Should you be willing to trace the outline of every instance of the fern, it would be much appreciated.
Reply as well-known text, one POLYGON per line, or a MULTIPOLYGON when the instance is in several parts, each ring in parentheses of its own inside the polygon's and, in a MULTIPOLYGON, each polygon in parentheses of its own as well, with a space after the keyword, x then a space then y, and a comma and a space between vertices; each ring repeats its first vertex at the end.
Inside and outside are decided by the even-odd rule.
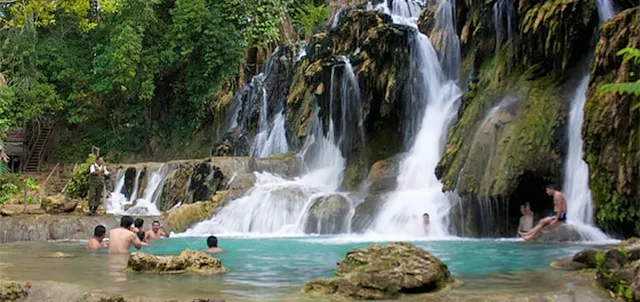
POLYGON ((330 11, 328 7, 324 5, 320 5, 316 6, 312 3, 307 3, 296 6, 292 15, 292 19, 293 23, 299 27, 302 31, 302 35, 306 38, 310 37, 313 33, 313 31, 324 24, 328 17, 330 11))
MULTIPOLYGON (((627 95, 640 96, 640 79, 634 82, 611 83, 602 85, 599 89, 599 94, 611 93, 615 93, 623 95, 627 95)), ((623 56, 623 62, 631 61, 631 63, 636 65, 640 65, 640 49, 629 47, 627 47, 615 53, 619 56, 623 56)), ((631 107, 631 111, 640 110, 640 101, 636 101, 631 107)))

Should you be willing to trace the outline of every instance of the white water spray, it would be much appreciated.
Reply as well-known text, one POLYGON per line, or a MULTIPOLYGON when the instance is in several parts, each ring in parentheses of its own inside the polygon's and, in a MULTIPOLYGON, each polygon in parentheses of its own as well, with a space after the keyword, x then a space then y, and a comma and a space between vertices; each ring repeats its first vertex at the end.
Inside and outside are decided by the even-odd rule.
POLYGON ((139 180, 142 169, 138 169, 134 185, 134 189, 130 198, 128 200, 122 193, 125 181, 124 173, 118 173, 118 180, 116 186, 107 201, 107 212, 112 214, 129 215, 141 215, 158 216, 161 214, 157 207, 157 204, 162 192, 162 188, 167 175, 168 170, 165 164, 154 170, 149 170, 146 172, 151 174, 141 197, 137 199, 139 188, 139 180), (126 211, 125 208, 126 206, 129 206, 126 211))
MULTIPOLYGON (((416 102, 425 104, 425 109, 421 121, 421 126, 409 153, 400 166, 401 173, 398 177, 398 188, 387 200, 370 228, 374 233, 391 234, 400 234, 417 236, 424 235, 422 224, 422 213, 428 213, 431 219, 429 236, 446 236, 448 232, 448 216, 450 208, 449 195, 442 192, 440 183, 435 176, 435 167, 440 159, 449 125, 455 114, 461 93, 454 81, 448 81, 441 67, 439 59, 428 38, 416 30, 413 42, 412 60, 419 74, 419 80, 414 89, 421 89, 420 93, 414 95, 421 97, 416 102)), ((392 13, 393 21, 416 28, 415 21, 420 12, 409 9, 396 10, 395 6, 403 1, 394 1, 394 8, 375 7, 379 10, 392 13)), ((451 56, 455 58, 460 56, 451 56)))
MULTIPOLYGON (((345 65, 341 81, 334 80, 335 72, 332 72, 330 91, 334 92, 333 83, 341 83, 340 103, 332 97, 330 101, 328 123, 326 134, 319 114, 320 108, 316 107, 312 115, 314 119, 313 128, 307 138, 300 154, 306 163, 309 172, 301 177, 293 179, 287 179, 268 173, 256 173, 256 183, 244 196, 229 203, 209 220, 200 223, 180 235, 193 236, 212 234, 235 234, 239 233, 278 234, 303 234, 310 206, 320 197, 338 194, 343 181, 344 170, 346 161, 339 147, 348 137, 347 133, 352 132, 346 127, 353 127, 353 108, 360 112, 359 99, 359 89, 349 61, 345 58, 339 58, 345 65), (340 112, 339 116, 334 116, 333 106, 339 106, 335 112, 340 112), (340 127, 336 127, 336 123, 340 123, 340 127)), ((284 122, 284 117, 281 113, 275 120, 284 122)), ((344 220, 348 222, 349 213, 344 213, 344 220)), ((362 126, 356 123, 357 128, 362 126)), ((339 224, 343 222, 331 222, 339 224)))
MULTIPOLYGON (((580 234, 583 240, 590 241, 604 241, 609 238, 593 224, 593 209, 591 196, 591 192, 589 186, 589 173, 588 166, 583 159, 583 153, 582 128, 584 113, 584 108, 589 81, 588 74, 583 76, 571 100, 568 130, 569 144, 568 152, 565 165, 564 192, 567 202, 567 217, 568 223, 572 224, 580 234)), ((597 0, 596 2, 601 24, 614 15, 613 5, 610 0, 597 0)))
POLYGON ((581 80, 571 100, 568 130, 569 144, 568 153, 565 165, 564 192, 567 202, 567 217, 568 223, 574 225, 584 240, 593 241, 603 241, 608 238, 604 233, 594 226, 591 193, 588 180, 589 174, 588 166, 583 159, 583 143, 581 133, 584 113, 583 109, 586 99, 586 92, 588 88, 589 77, 585 76, 581 80))

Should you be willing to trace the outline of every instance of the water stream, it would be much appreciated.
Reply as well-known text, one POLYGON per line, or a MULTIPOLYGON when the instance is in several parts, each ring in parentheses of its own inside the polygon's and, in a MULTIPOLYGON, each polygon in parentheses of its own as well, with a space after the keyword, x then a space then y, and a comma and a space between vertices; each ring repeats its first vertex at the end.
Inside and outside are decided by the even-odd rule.
MULTIPOLYGON (((593 218, 593 208, 589 183, 589 168, 583 158, 584 154, 583 150, 582 129, 586 96, 589 84, 589 77, 588 73, 583 76, 570 101, 570 108, 569 123, 567 129, 569 141, 568 153, 565 164, 564 191, 567 202, 567 217, 568 223, 574 225, 581 235, 584 240, 591 241, 602 241, 608 238, 605 234, 594 225, 593 218)), ((614 13, 613 6, 610 0, 598 0, 596 2, 601 24, 611 18, 614 13)))
MULTIPOLYGON (((386 201, 382 209, 374 220, 370 231, 385 234, 402 234, 420 236, 425 234, 422 225, 422 213, 429 213, 431 221, 429 236, 446 236, 448 232, 448 217, 451 204, 447 193, 442 193, 441 186, 434 173, 436 165, 440 159, 449 125, 455 115, 461 93, 453 80, 447 80, 447 76, 443 71, 437 54, 427 37, 416 30, 411 46, 412 52, 412 68, 418 68, 412 73, 420 75, 414 89, 420 89, 419 93, 413 93, 412 97, 418 97, 414 102, 424 104, 425 108, 418 133, 407 156, 401 163, 397 189, 386 201)), ((417 28, 415 23, 420 11, 409 6, 398 6, 404 1, 394 1, 393 7, 388 7, 386 2, 375 8, 391 15, 395 23, 411 26, 417 28)), ((450 56, 449 59, 456 59, 460 56, 450 56)))
POLYGON ((128 200, 122 192, 124 187, 125 181, 124 173, 119 172, 117 181, 113 192, 111 192, 106 204, 106 211, 111 214, 130 215, 139 215, 158 216, 162 213, 157 209, 158 201, 161 196, 163 186, 169 172, 166 163, 157 167, 148 169, 145 173, 149 173, 146 187, 141 189, 144 191, 139 199, 138 197, 140 177, 143 169, 138 169, 135 180, 133 192, 128 200))

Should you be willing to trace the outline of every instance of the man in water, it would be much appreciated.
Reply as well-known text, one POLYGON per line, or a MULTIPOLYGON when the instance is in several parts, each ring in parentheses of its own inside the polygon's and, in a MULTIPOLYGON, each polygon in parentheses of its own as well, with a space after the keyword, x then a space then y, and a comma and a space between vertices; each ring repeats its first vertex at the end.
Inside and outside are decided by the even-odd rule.
POLYGON ((554 215, 541 219, 538 224, 530 231, 526 233, 522 234, 522 236, 525 240, 529 240, 546 225, 552 225, 558 222, 566 222, 567 205, 566 200, 563 194, 552 184, 551 184, 546 187, 546 192, 548 195, 553 197, 554 207, 554 215))
POLYGON ((520 206, 520 210, 522 215, 520 218, 519 225, 517 230, 518 236, 522 236, 522 234, 524 234, 530 231, 533 227, 533 222, 534 218, 532 212, 530 212, 530 208, 528 206, 528 202, 527 205, 522 205, 520 206))
POLYGON ((207 244, 209 248, 204 250, 203 251, 203 252, 215 254, 216 253, 220 253, 224 251, 223 249, 219 248, 218 247, 218 242, 217 237, 213 236, 209 236, 207 239, 207 244))
POLYGON ((426 236, 429 233, 430 219, 429 215, 426 213, 424 213, 423 216, 423 226, 425 234, 426 236))
POLYGON ((95 163, 90 166, 89 185, 89 216, 96 216, 96 211, 99 206, 101 202, 103 192, 105 183, 105 176, 107 176, 111 173, 103 166, 104 161, 103 157, 98 157, 95 163))
POLYGON ((165 229, 161 226, 159 221, 153 221, 151 230, 147 231, 145 235, 145 242, 149 242, 153 240, 159 239, 162 237, 169 237, 168 233, 164 230, 165 229))
POLYGON ((110 254, 125 254, 129 253, 129 249, 132 244, 138 251, 142 246, 146 246, 147 244, 141 241, 135 233, 131 232, 131 227, 133 223, 133 218, 129 216, 123 216, 120 223, 120 227, 110 231, 109 236, 110 240, 108 250, 110 254))
POLYGON ((94 250, 98 250, 103 248, 107 248, 107 246, 103 241, 105 237, 106 232, 106 228, 103 225, 99 225, 95 227, 94 232, 94 236, 90 238, 86 246, 87 249, 94 250))
POLYGON ((146 234, 145 233, 143 230, 144 220, 141 218, 136 218, 134 222, 134 226, 132 229, 132 230, 138 237, 141 241, 146 242, 145 237, 146 234))

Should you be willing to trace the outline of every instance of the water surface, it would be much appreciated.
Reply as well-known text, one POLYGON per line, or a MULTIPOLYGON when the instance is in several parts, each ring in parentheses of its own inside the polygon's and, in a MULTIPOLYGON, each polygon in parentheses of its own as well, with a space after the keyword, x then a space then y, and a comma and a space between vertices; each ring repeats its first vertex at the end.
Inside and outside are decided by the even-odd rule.
MULTIPOLYGON (((169 275, 125 273, 121 270, 126 264, 127 256, 108 255, 104 252, 92 253, 85 251, 83 242, 23 242, 0 245, 0 276, 17 280, 42 281, 47 280, 77 284, 88 290, 101 291, 110 293, 174 299, 219 297, 234 301, 244 300, 249 301, 281 300, 285 297, 297 296, 302 285, 311 279, 330 277, 338 262, 350 248, 367 246, 372 243, 348 237, 306 237, 281 238, 220 238, 220 246, 227 251, 218 255, 230 271, 226 274, 215 276, 169 275), (71 253, 73 258, 48 258, 55 252, 71 253)), ((489 287, 494 291, 500 287, 510 290, 531 290, 529 279, 520 273, 527 270, 529 275, 550 275, 544 271, 552 260, 571 255, 586 247, 582 245, 569 244, 561 245, 534 244, 518 241, 496 240, 443 240, 439 241, 414 241, 416 245, 435 254, 446 263, 456 278, 465 281, 464 289, 480 291, 489 287)), ((184 237, 159 240, 144 248, 144 252, 161 255, 176 254, 187 248, 199 250, 205 248, 205 237, 184 237)), ((538 283, 558 283, 552 275, 544 278, 536 277, 538 283)))

